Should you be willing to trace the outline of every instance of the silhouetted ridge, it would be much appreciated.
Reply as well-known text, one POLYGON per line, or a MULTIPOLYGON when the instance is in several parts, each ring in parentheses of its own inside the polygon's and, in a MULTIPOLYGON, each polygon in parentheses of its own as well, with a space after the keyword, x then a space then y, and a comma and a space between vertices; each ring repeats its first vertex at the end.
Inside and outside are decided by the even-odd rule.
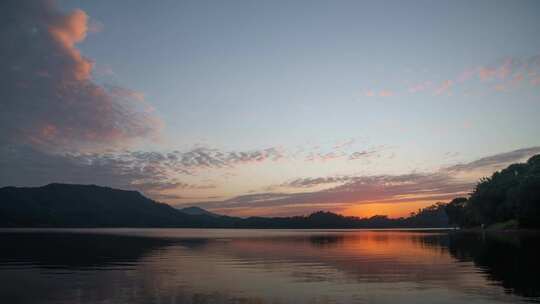
POLYGON ((213 213, 204 209, 194 206, 190 206, 192 207, 186 207, 178 210, 186 214, 193 215, 205 215, 213 217, 220 217, 221 215, 213 213))
POLYGON ((241 218, 218 215, 197 207, 191 207, 179 210, 168 205, 151 200, 137 191, 121 190, 94 185, 82 185, 53 183, 42 187, 8 187, 0 188, 0 226, 5 227, 195 227, 218 228, 386 228, 409 227, 447 227, 447 221, 443 206, 439 204, 423 209, 409 218, 391 219, 385 216, 376 216, 369 218, 360 218, 335 214, 330 212, 320 211, 307 216, 281 217, 259 217, 241 218))
POLYGON ((5 187, 0 189, 0 226, 37 226, 70 227, 159 227, 167 226, 174 227, 201 225, 204 221, 187 215, 166 204, 156 202, 147 198, 137 191, 121 190, 93 185, 79 185, 54 183, 42 187, 30 188, 5 187))

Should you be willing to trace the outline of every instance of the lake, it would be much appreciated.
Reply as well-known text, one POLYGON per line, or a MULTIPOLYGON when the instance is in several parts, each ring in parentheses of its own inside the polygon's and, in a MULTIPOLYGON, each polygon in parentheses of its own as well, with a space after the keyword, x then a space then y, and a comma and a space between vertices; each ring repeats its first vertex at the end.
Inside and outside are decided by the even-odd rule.
POLYGON ((540 236, 535 233, 478 233, 435 230, 256 230, 190 229, 0 229, 0 303, 284 303, 503 303, 540 302, 540 236))

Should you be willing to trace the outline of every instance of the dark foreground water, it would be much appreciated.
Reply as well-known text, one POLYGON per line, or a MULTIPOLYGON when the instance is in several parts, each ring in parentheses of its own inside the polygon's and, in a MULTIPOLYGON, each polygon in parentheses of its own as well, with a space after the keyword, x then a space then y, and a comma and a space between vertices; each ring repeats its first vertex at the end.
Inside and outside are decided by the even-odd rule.
POLYGON ((533 233, 500 233, 496 234, 412 231, 252 230, 143 229, 94 229, 90 230, 0 230, 0 303, 275 303, 495 303, 538 302, 540 298, 540 237, 533 233))

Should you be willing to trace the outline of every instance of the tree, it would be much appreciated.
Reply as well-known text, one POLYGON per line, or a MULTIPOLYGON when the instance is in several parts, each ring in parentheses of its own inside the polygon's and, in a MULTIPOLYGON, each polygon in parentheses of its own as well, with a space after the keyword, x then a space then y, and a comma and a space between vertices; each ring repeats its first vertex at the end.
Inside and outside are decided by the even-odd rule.
POLYGON ((448 215, 450 223, 465 227, 494 224, 516 219, 521 227, 540 227, 540 154, 530 158, 527 163, 513 164, 489 177, 481 178, 469 198, 456 198, 446 206, 445 210, 448 215))
POLYGON ((465 214, 465 210, 467 202, 467 198, 459 197, 454 199, 449 203, 445 207, 445 211, 448 216, 448 221, 450 225, 465 226, 466 224, 465 214))
POLYGON ((527 163, 529 170, 520 183, 517 193, 515 194, 518 212, 517 213, 519 222, 521 226, 531 228, 536 228, 540 227, 540 154, 531 158, 527 163))

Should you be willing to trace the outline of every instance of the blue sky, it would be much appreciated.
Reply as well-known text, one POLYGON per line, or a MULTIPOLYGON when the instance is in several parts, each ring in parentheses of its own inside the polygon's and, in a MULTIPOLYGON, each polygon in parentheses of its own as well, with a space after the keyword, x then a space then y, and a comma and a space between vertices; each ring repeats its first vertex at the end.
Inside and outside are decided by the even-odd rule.
MULTIPOLYGON (((211 208, 230 213, 250 214, 250 210, 220 208, 219 202, 254 193, 276 193, 317 192, 351 182, 323 183, 314 188, 293 189, 278 187, 299 179, 343 176, 356 177, 438 173, 455 164, 472 162, 485 157, 539 146, 540 84, 540 3, 535 1, 303 1, 88 1, 60 1, 51 10, 69 17, 76 8, 85 13, 86 35, 70 46, 94 64, 89 81, 106 90, 122 88, 114 95, 138 99, 161 124, 156 136, 141 136, 136 143, 120 147, 109 146, 107 153, 119 154, 136 151, 153 152, 164 155, 176 150, 185 153, 197 149, 220 159, 221 154, 272 150, 267 159, 254 162, 240 161, 220 167, 204 166, 189 174, 176 167, 163 165, 164 182, 179 187, 155 188, 141 187, 152 178, 127 180, 126 184, 174 204, 214 201, 211 208)), ((94 146, 89 136, 83 148, 56 144, 55 155, 94 153, 104 156, 103 142, 94 146)), ((324 202, 329 209, 342 211, 354 205, 330 200, 324 202)), ((319 206, 304 204, 279 213, 307 212, 319 206)), ((537 150, 527 150, 514 161, 522 160, 537 150)), ((469 183, 479 177, 483 172, 466 175, 469 183)), ((424 200, 415 202, 413 208, 433 202, 424 200)), ((4 180, 8 184, 17 179, 7 176, 4 180)), ((359 204, 374 203, 358 198, 359 204)), ((269 212, 263 207, 254 214, 269 212)), ((292 197, 289 205, 297 206, 292 197)))
POLYGON ((211 2, 163 1, 158 5, 142 1, 127 4, 120 2, 70 2, 62 3, 66 9, 81 8, 104 27, 102 31, 91 35, 79 46, 83 54, 113 71, 112 81, 144 93, 166 124, 165 133, 172 145, 187 145, 199 142, 230 148, 248 149, 268 145, 294 145, 307 140, 337 140, 354 136, 369 136, 382 143, 391 144, 397 140, 392 126, 397 120, 409 130, 425 149, 444 135, 436 132, 426 132, 426 128, 453 128, 458 124, 470 123, 478 131, 476 139, 464 141, 459 130, 445 135, 446 149, 477 144, 472 150, 487 146, 481 153, 529 144, 538 130, 533 123, 520 129, 524 119, 532 122, 538 111, 517 112, 514 102, 531 106, 537 103, 537 90, 522 89, 510 94, 487 92, 487 96, 467 97, 458 88, 452 96, 436 97, 431 94, 406 94, 409 87, 429 80, 435 86, 448 79, 454 79, 467 69, 499 64, 506 58, 525 60, 537 55, 540 45, 537 13, 540 6, 536 1, 412 2, 405 5, 400 1, 301 2, 277 1, 258 3, 251 1, 211 2), (516 135, 529 131, 526 137, 502 142, 486 134, 483 125, 502 129, 510 126, 516 135), (392 98, 367 98, 364 93, 369 90, 391 90, 397 95, 392 98), (493 126, 494 116, 505 115, 493 126))

